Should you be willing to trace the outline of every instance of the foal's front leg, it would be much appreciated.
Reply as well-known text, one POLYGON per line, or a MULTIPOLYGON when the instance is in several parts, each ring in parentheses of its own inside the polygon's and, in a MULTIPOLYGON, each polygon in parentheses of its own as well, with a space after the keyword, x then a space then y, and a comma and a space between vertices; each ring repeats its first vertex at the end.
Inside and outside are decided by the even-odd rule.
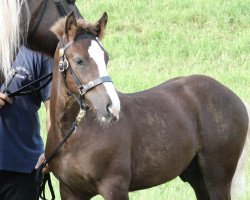
POLYGON ((61 200, 89 200, 92 198, 88 196, 81 197, 81 198, 76 196, 67 186, 60 182, 60 190, 61 200))
POLYGON ((99 192, 105 200, 129 200, 128 189, 129 191, 129 185, 128 181, 125 180, 120 177, 118 178, 111 177, 113 178, 110 178, 106 179, 100 184, 99 188, 99 192))

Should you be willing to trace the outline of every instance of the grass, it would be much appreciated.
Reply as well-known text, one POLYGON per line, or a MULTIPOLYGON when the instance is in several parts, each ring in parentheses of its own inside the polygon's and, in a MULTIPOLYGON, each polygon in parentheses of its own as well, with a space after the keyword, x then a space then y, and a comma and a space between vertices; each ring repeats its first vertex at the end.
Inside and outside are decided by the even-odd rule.
MULTIPOLYGON (((119 0, 112 0, 86 1, 78 0, 77 4, 81 12, 86 19, 92 21, 96 21, 105 10, 109 14, 109 20, 105 37, 102 43, 110 55, 109 72, 118 90, 124 92, 133 92, 143 90, 159 84, 168 79, 179 76, 185 76, 195 74, 202 74, 210 76, 216 79, 230 88, 245 101, 250 102, 250 0, 237 0, 233 1, 227 0, 163 0, 159 1, 155 0, 129 0, 125 1, 119 0)), ((161 200, 166 199, 191 200, 195 199, 192 189, 186 184, 177 179, 158 187, 136 192, 130 194, 130 199, 135 200, 161 200)), ((250 199, 250 188, 248 187, 247 196, 241 200, 250 199)), ((40 113, 42 121, 44 122, 44 108, 40 113)), ((250 183, 250 171, 248 168, 248 180, 250 183)), ((95 200, 100 200, 102 197, 96 197, 95 200)), ((57 191, 57 199, 60 199, 57 191)), ((53 180, 55 184, 57 180, 53 180)))

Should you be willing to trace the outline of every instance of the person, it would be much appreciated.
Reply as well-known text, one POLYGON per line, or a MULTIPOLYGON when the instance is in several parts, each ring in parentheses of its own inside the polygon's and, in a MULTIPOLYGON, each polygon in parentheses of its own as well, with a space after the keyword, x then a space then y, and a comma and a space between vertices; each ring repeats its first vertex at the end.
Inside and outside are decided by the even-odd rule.
MULTIPOLYGON (((50 125, 49 118, 49 110, 50 84, 38 92, 24 96, 17 96, 12 99, 4 92, 6 84, 1 84, 0 101, 0 200, 34 200, 36 195, 35 182, 35 178, 36 170, 39 166, 45 160, 43 142, 40 133, 40 128, 38 112, 42 102, 44 102, 46 110, 46 124, 48 129, 50 125)), ((53 64, 53 60, 40 53, 29 50, 26 46, 21 46, 12 66, 12 70, 15 70, 15 74, 11 79, 7 88, 7 92, 12 92, 42 76, 46 75, 52 71, 53 64)))

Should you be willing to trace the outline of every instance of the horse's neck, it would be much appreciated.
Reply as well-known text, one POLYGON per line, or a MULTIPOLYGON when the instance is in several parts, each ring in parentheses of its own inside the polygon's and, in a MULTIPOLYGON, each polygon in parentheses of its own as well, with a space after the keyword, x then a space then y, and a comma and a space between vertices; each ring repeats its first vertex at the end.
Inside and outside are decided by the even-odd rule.
POLYGON ((69 96, 71 97, 68 97, 68 102, 67 100, 62 108, 61 117, 60 115, 58 119, 59 121, 59 125, 61 130, 63 135, 67 133, 63 133, 65 130, 69 130, 72 125, 73 121, 74 122, 78 112, 79 112, 79 105, 76 100, 75 100, 73 96, 69 96))

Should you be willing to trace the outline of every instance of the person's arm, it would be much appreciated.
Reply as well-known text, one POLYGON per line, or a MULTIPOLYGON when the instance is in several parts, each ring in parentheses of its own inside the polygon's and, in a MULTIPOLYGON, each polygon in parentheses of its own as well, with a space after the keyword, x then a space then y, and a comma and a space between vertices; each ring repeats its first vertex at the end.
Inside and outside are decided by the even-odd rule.
POLYGON ((0 109, 6 105, 6 102, 11 104, 12 102, 12 100, 5 94, 0 92, 0 109))
MULTIPOLYGON (((50 121, 50 101, 49 99, 44 102, 46 110, 46 124, 47 134, 48 132, 51 124, 50 121)), ((45 160, 45 154, 43 154, 45 153, 41 154, 35 167, 35 169, 39 169, 38 168, 41 164, 45 162, 46 158, 45 160)), ((43 170, 42 172, 44 173, 48 173, 49 171, 49 167, 47 164, 46 166, 43 170)))

